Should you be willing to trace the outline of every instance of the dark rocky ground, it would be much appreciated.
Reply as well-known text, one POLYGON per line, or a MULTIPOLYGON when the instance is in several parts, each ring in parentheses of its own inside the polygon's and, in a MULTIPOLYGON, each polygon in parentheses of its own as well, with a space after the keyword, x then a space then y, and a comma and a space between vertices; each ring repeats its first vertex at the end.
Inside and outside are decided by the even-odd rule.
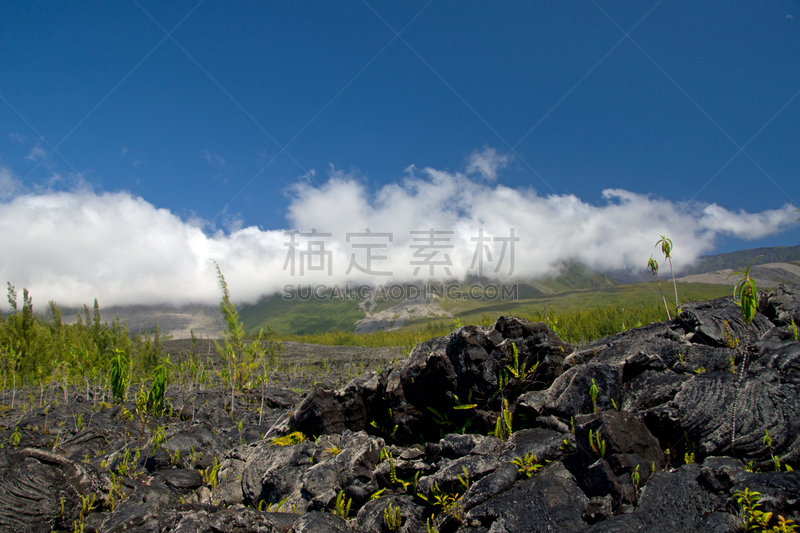
POLYGON ((543 324, 503 317, 491 327, 467 326, 417 346, 410 355, 343 347, 286 346, 283 372, 275 373, 268 388, 236 392, 232 414, 229 394, 220 389, 200 390, 188 381, 169 388, 170 411, 156 420, 125 417, 136 405, 108 405, 80 390, 59 391, 57 406, 52 391, 22 391, 17 395, 38 407, 5 411, 0 418, 0 527, 3 531, 334 532, 428 531, 490 533, 539 531, 630 532, 737 531, 742 519, 733 494, 746 488, 762 493, 763 511, 800 521, 800 474, 785 467, 800 467, 800 345, 790 332, 790 320, 800 323, 800 290, 792 285, 766 294, 751 330, 747 367, 739 394, 732 364, 742 369, 744 342, 732 350, 730 342, 745 337, 738 309, 728 298, 684 306, 680 318, 632 330, 579 347, 566 345, 543 324), (307 439, 281 446, 273 437, 301 430, 307 439), (337 498, 352 502, 346 519, 336 514, 337 498), (734 403, 736 407, 736 443, 731 443, 734 403), (400 526, 387 518, 399 512, 400 526))

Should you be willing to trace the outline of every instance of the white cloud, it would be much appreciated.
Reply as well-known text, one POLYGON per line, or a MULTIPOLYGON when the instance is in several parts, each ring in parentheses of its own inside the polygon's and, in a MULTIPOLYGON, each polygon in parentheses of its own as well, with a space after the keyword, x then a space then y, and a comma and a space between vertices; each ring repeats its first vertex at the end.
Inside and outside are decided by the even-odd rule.
POLYGON ((37 145, 32 147, 28 154, 23 158, 30 162, 34 162, 42 159, 48 154, 41 146, 37 145))
MULTIPOLYGON (((432 229, 454 232, 445 243, 454 246, 438 253, 449 253, 451 275, 459 278, 476 272, 470 270, 480 227, 487 237, 509 237, 511 228, 520 239, 515 248, 514 277, 525 278, 555 273, 562 262, 575 259, 597 269, 643 268, 661 233, 673 239, 676 267, 687 266, 702 254, 713 251, 716 237, 724 235, 752 239, 778 233, 796 223, 792 205, 759 213, 734 212, 716 204, 678 203, 622 190, 606 189, 603 203, 595 206, 571 194, 542 196, 532 189, 515 189, 456 173, 427 168, 407 171, 400 180, 370 192, 363 178, 334 170, 319 187, 310 179, 301 179, 291 188, 287 215, 289 229, 331 233, 331 237, 310 239, 323 241, 332 258, 332 274, 306 269, 302 278, 283 269, 290 248, 284 231, 242 227, 240 217, 232 216, 228 232, 213 229, 193 214, 185 220, 126 192, 96 194, 90 191, 57 192, 45 191, 19 196, 0 204, 0 281, 28 288, 40 305, 51 298, 63 305, 83 304, 97 297, 101 304, 218 302, 219 293, 211 258, 220 263, 235 300, 253 302, 261 295, 280 291, 285 284, 336 284, 417 280, 427 277, 427 266, 415 278, 414 236, 408 232, 432 229), (390 279, 356 273, 346 274, 353 252, 363 266, 365 249, 353 248, 354 243, 387 243, 390 261, 375 262, 372 269, 394 271, 390 279), (392 233, 393 243, 382 239, 346 238, 346 234, 366 231, 392 233)), ((486 177, 504 164, 483 152, 469 161, 469 167, 486 177)), ((486 264, 486 272, 491 273, 499 258, 502 241, 488 241, 495 265, 486 264)), ((0 189, 13 178, 9 172, 0 168, 0 189)), ((507 274, 510 263, 507 256, 499 275, 507 274)), ((309 238, 300 237, 301 250, 307 250, 309 238)), ((296 256, 295 273, 299 274, 300 256, 296 256)))
POLYGON ((204 159, 210 164, 216 168, 225 168, 226 164, 225 159, 219 155, 208 150, 204 150, 203 155, 204 159))
POLYGON ((27 141, 27 136, 22 134, 14 133, 9 133, 9 138, 19 143, 23 143, 26 139, 27 141))
POLYGON ((19 185, 19 181, 8 168, 0 167, 0 200, 4 199, 15 191, 19 185))
POLYGON ((123 155, 124 155, 129 152, 129 150, 126 146, 122 145, 120 149, 120 154, 123 155))
POLYGON ((497 177, 497 172, 506 167, 509 161, 508 155, 501 156, 494 148, 485 147, 481 152, 475 152, 470 156, 466 171, 467 174, 479 173, 486 179, 490 181, 495 181, 497 177))

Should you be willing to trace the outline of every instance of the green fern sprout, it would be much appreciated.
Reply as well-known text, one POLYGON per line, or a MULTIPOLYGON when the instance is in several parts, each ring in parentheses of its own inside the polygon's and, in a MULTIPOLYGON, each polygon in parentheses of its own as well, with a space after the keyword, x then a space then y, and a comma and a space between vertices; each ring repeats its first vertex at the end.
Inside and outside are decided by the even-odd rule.
POLYGON ((589 442, 592 449, 600 458, 604 458, 606 451, 606 444, 605 440, 601 438, 599 430, 594 432, 590 428, 589 433, 589 442))
POLYGON ((347 499, 345 496, 344 491, 339 491, 338 495, 336 500, 334 513, 338 516, 347 521, 349 515, 352 502, 352 499, 347 499))
POLYGON ((743 358, 734 396, 732 420, 731 451, 734 452, 736 429, 738 397, 746 369, 748 354, 750 327, 756 315, 758 303, 758 298, 756 285, 754 280, 750 276, 750 270, 754 261, 762 256, 758 256, 750 262, 747 268, 741 271, 732 273, 728 277, 736 275, 741 276, 734 287, 734 301, 740 307, 742 319, 745 325, 745 340, 743 346, 743 358))
POLYGON ((462 403, 458 396, 454 395, 455 404, 453 407, 454 410, 466 410, 473 409, 479 405, 476 403, 472 403, 472 389, 470 389, 468 393, 467 403, 462 403))
POLYGON ((343 451, 339 447, 335 445, 332 445, 327 448, 324 451, 330 455, 337 455, 343 451))
POLYGON ((738 345, 740 341, 736 338, 735 334, 731 330, 729 321, 726 319, 724 322, 722 336, 723 334, 723 342, 725 346, 731 349, 735 349, 738 345))
POLYGON ((599 390, 594 379, 592 379, 592 384, 589 392, 593 407, 593 412, 596 413, 597 411, 597 406, 596 401, 599 391, 599 390))
POLYGON ((211 487, 212 489, 216 487, 219 481, 217 476, 221 465, 216 457, 214 457, 213 464, 205 470, 201 472, 201 475, 205 484, 211 487))
POLYGON ((399 532, 402 526, 402 516, 400 507, 394 508, 390 502, 383 512, 384 522, 389 532, 394 533, 399 532))
MULTIPOLYGON (((536 455, 529 452, 528 451, 524 457, 517 457, 509 462, 518 466, 518 473, 524 474, 528 477, 530 477, 536 472, 544 466, 540 464, 536 455)), ((568 442, 565 438, 565 442, 568 443, 568 442)))
POLYGON ((512 357, 512 365, 506 365, 506 367, 517 380, 524 380, 529 375, 535 372, 541 362, 537 361, 531 368, 525 369, 524 366, 520 367, 518 350, 515 343, 512 343, 513 356, 512 357))
POLYGON ((761 497, 761 493, 754 491, 750 491, 749 488, 745 488, 744 492, 740 491, 735 492, 733 496, 742 507, 742 524, 744 531, 751 531, 766 530, 768 524, 772 517, 772 512, 766 513, 760 510, 761 505, 760 501, 761 497))
POLYGON ((279 512, 283 506, 288 500, 288 496, 276 504, 266 502, 265 500, 260 500, 258 506, 258 511, 275 512, 279 512), (275 506, 273 511, 273 505, 275 506))
POLYGON ((433 505, 441 507, 443 512, 455 518, 460 522, 464 522, 464 509, 461 500, 461 496, 457 493, 448 493, 442 490, 436 482, 432 489, 432 494, 434 498, 433 505))
POLYGON ((497 418, 495 428, 492 435, 501 440, 506 440, 513 434, 512 425, 512 415, 509 409, 508 399, 503 399, 503 404, 501 412, 497 418))
POLYGON ((676 310, 679 309, 678 294, 671 257, 671 251, 673 246, 672 241, 665 236, 666 235, 661 235, 661 239, 657 242, 656 246, 661 243, 661 249, 664 254, 666 259, 669 261, 671 274, 675 291, 676 310))
POLYGON ((270 446, 288 446, 298 444, 306 440, 305 436, 302 432, 296 431, 281 437, 276 437, 272 439, 270 446))
POLYGON ((648 261, 647 265, 647 269, 649 270, 656 276, 659 289, 661 293, 667 315, 669 320, 671 320, 671 316, 669 310, 663 291, 658 274, 658 264, 656 260, 651 256, 648 261))
POLYGON ((392 453, 387 451, 384 447, 381 451, 381 459, 388 458, 390 465, 389 471, 391 483, 402 486, 404 491, 408 491, 408 487, 412 485, 412 482, 408 482, 402 479, 397 476, 396 468, 394 460, 392 453))
POLYGON ((459 481, 464 488, 465 491, 468 490, 471 484, 468 473, 465 466, 462 466, 462 469, 464 476, 462 479, 461 475, 457 475, 457 477, 459 481))

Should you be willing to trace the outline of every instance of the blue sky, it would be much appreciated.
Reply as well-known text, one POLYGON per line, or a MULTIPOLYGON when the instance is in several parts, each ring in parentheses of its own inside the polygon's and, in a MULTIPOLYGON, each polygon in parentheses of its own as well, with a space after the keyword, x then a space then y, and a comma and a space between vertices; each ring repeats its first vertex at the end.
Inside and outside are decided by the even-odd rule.
MULTIPOLYGON (((285 248, 273 238, 283 229, 351 231, 371 224, 373 231, 407 232, 399 213, 380 204, 398 186, 419 203, 419 181, 471 189, 472 203, 460 206, 452 191, 425 209, 443 214, 432 221, 471 231, 504 210, 501 191, 529 199, 519 210, 559 213, 560 202, 576 198, 584 210, 599 209, 594 234, 601 234, 620 197, 602 193, 618 189, 637 196, 621 230, 637 225, 637 217, 668 207, 652 225, 652 243, 665 231, 687 250, 686 257, 760 246, 797 245, 800 231, 787 207, 800 204, 800 2, 583 1, 554 3, 409 1, 223 3, 218 1, 41 2, 8 0, 0 8, 0 221, 7 233, 3 246, 18 253, 1 259, 0 272, 17 285, 37 286, 66 300, 86 300, 85 292, 99 293, 117 302, 139 297, 82 274, 83 258, 55 259, 44 226, 32 232, 13 224, 32 223, 43 205, 67 219, 96 202, 121 219, 131 238, 156 254, 142 285, 166 268, 190 285, 199 285, 172 263, 198 227, 211 243, 194 255, 230 259, 237 230, 259 227, 260 259, 282 264, 285 248), (160 229, 135 230, 159 210, 171 221, 160 229), (483 198, 496 197, 479 219, 468 213, 483 198), (337 225, 336 211, 370 212, 337 225), (160 249, 158 242, 182 232, 192 235, 160 249), (710 226, 706 207, 719 207, 710 226)), ((102 257, 106 247, 101 227, 75 224, 83 255, 102 257)), ((596 267, 622 268, 637 264, 638 253, 625 249, 622 263, 578 256, 596 267)), ((569 247, 528 274, 540 274, 575 252, 569 247)), ((254 270, 231 260, 227 268, 243 283, 254 270)), ((274 289, 269 283, 248 288, 248 295, 274 289)), ((185 264, 200 280, 213 273, 185 264)), ((560 223, 580 227, 587 221, 568 217, 560 223)), ((529 228, 528 243, 542 240, 529 228)), ((504 220, 499 227, 527 222, 504 220)))

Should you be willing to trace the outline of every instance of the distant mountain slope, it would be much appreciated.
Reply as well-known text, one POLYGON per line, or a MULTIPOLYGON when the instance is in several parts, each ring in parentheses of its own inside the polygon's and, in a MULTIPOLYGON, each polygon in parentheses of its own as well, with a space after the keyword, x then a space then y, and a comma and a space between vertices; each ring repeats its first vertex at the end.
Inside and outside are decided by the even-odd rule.
MULTIPOLYGON (((137 333, 147 331, 152 333, 156 320, 162 335, 170 335, 176 338, 189 338, 192 329, 198 338, 203 337, 219 338, 221 332, 226 328, 218 307, 199 304, 190 304, 179 307, 160 305, 151 306, 139 305, 126 307, 116 306, 106 308, 100 307, 101 321, 110 323, 118 314, 121 320, 126 321, 130 332, 137 333)), ((64 311, 62 322, 70 324, 77 322, 77 311, 64 311)), ((84 311, 80 311, 85 322, 84 311)))
MULTIPOLYGON (((782 283, 800 284, 800 263, 780 262, 752 266, 750 274, 755 281, 758 288, 774 287, 782 283)), ((694 274, 677 278, 678 282, 703 283, 729 285, 735 285, 740 277, 735 275, 731 276, 735 271, 741 271, 742 266, 735 269, 730 268, 699 274, 694 274)))
MULTIPOLYGON (((683 267, 676 257, 675 260, 676 275, 682 279, 688 276, 698 275, 727 270, 737 271, 746 267, 755 257, 762 256, 754 261, 753 266, 796 261, 800 261, 800 245, 789 247, 780 247, 758 248, 733 252, 700 257, 694 265, 683 267)), ((655 278, 651 272, 643 268, 637 271, 622 271, 609 273, 609 277, 619 283, 637 283, 645 281, 653 281, 655 278)), ((662 267, 659 271, 659 275, 663 278, 669 277, 669 264, 662 261, 664 257, 656 257, 662 267)), ((708 283, 717 283, 717 281, 708 281, 708 283)), ((691 278, 697 282, 697 278, 691 278)), ((724 284, 728 283, 718 282, 724 284)))
POLYGON ((800 261, 800 245, 789 247, 780 247, 760 248, 700 257, 696 264, 691 267, 679 270, 680 275, 684 276, 707 273, 727 269, 739 270, 747 266, 756 256, 762 256, 754 261, 753 265, 762 265, 770 263, 782 263, 796 261, 800 261))

